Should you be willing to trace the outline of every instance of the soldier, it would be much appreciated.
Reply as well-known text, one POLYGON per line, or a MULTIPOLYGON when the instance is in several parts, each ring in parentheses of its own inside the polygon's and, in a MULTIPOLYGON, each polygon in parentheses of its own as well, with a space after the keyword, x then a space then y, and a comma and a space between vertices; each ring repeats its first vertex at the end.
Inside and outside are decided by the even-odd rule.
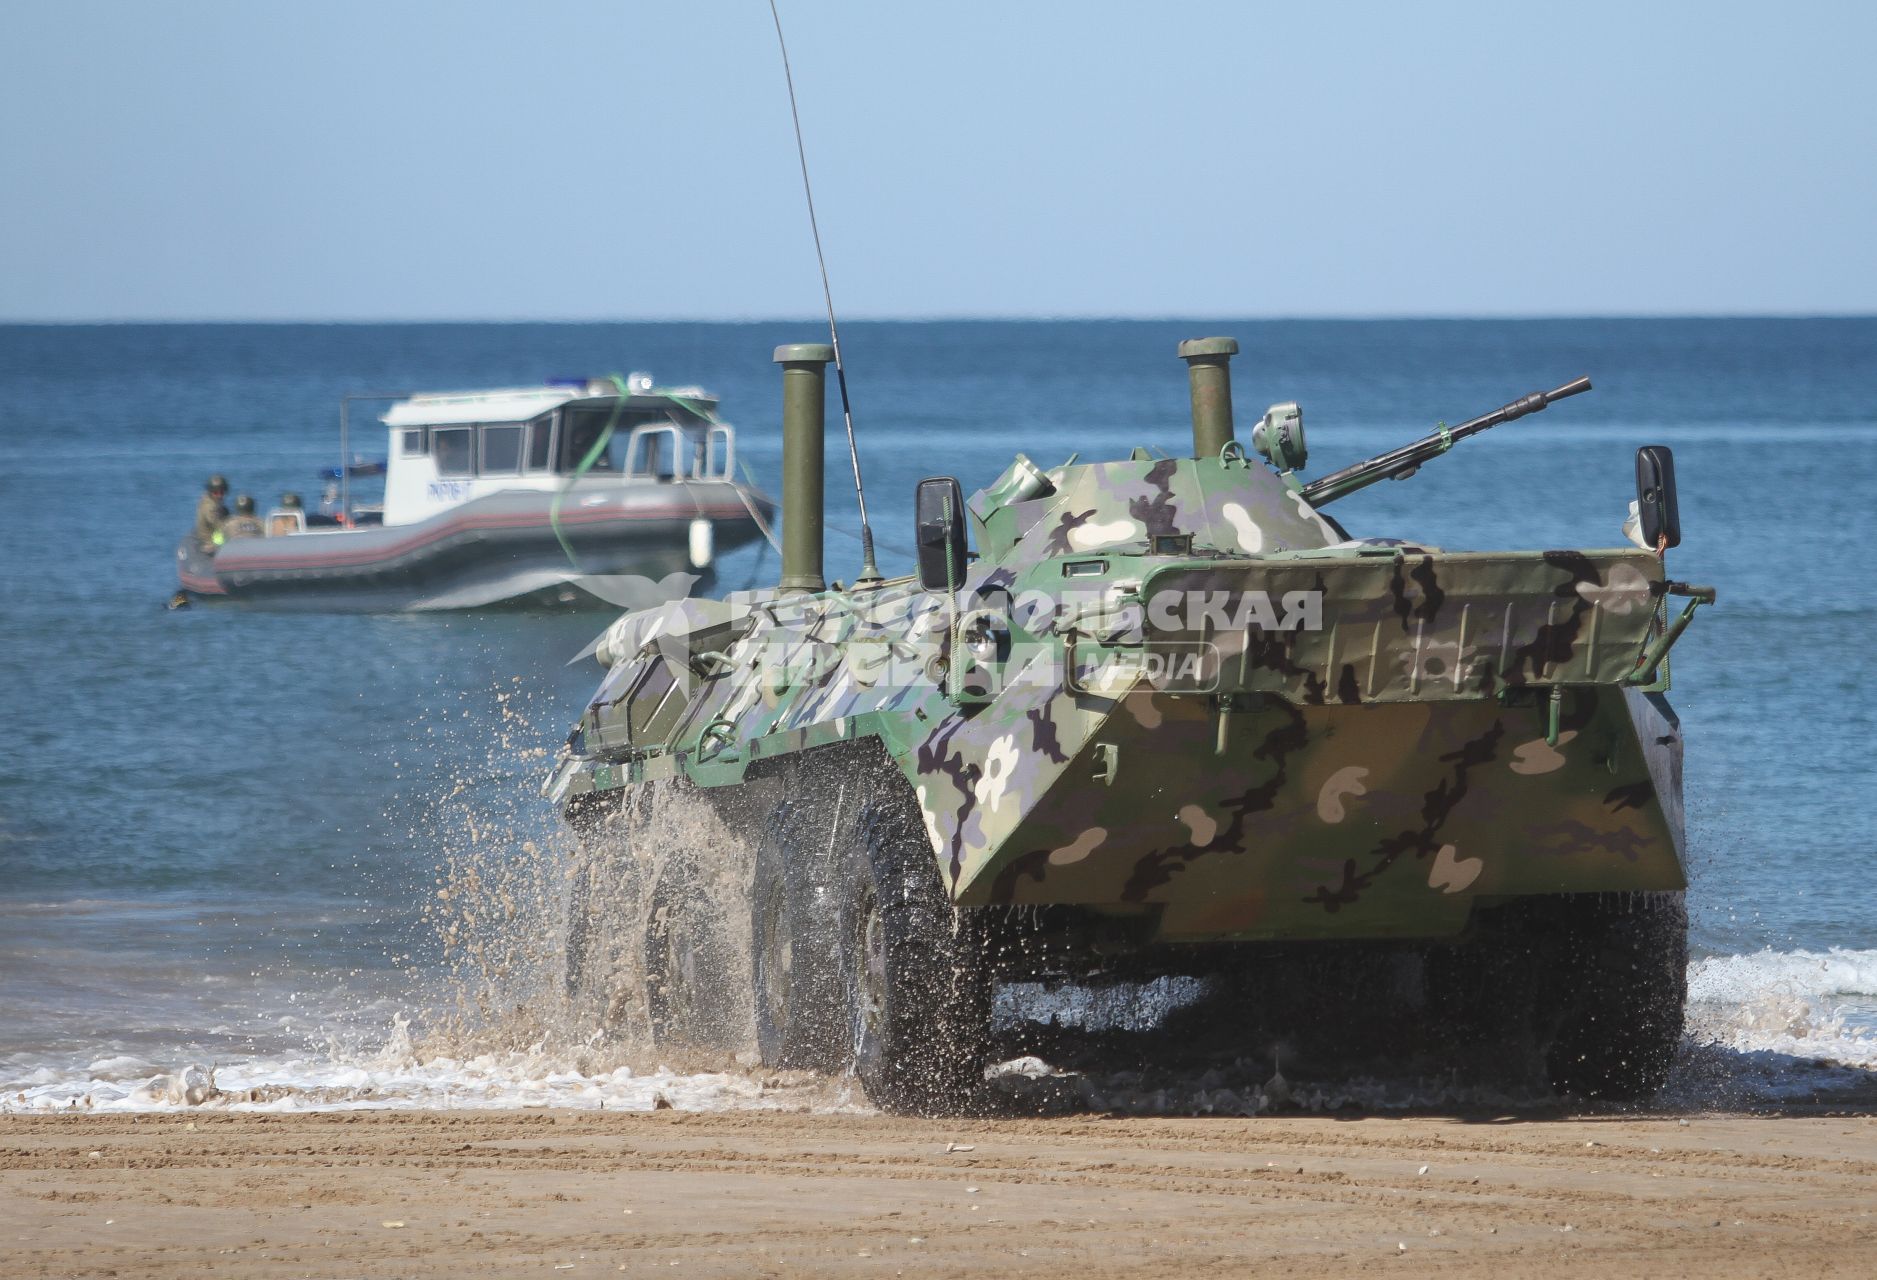
POLYGON ((255 505, 252 496, 243 494, 236 498, 234 516, 225 521, 221 531, 224 540, 264 536, 263 522, 255 515, 255 505))
POLYGON ((292 492, 282 493, 278 506, 270 515, 266 524, 266 534, 271 537, 292 535, 303 531, 307 522, 302 499, 299 494, 292 492))
POLYGON ((203 496, 199 499, 196 511, 194 537, 204 552, 212 555, 223 540, 223 527, 230 515, 224 500, 229 485, 224 476, 217 474, 210 477, 203 496))

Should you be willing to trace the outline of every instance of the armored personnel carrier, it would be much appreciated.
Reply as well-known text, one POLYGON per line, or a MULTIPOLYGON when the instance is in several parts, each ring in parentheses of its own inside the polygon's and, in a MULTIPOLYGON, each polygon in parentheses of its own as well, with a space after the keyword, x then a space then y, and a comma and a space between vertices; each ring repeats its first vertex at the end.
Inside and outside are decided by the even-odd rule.
POLYGON ((982 1080, 994 989, 999 981, 1226 974, 1247 1025, 1282 1010, 1333 1023, 1344 1000, 1377 981, 1397 988, 1415 1020, 1527 1055, 1561 1092, 1604 1098, 1643 1097, 1660 1086, 1681 1031, 1686 956, 1680 725, 1666 698, 1669 650, 1713 591, 1669 580, 1663 557, 1680 539, 1669 451, 1641 448, 1629 546, 1606 550, 1450 551, 1397 539, 1352 537, 1324 508, 1371 483, 1407 474, 1464 438, 1590 388, 1582 378, 1307 484, 1301 411, 1276 405, 1238 441, 1228 372, 1236 342, 1218 337, 1181 344, 1191 383, 1192 452, 1040 467, 1022 456, 968 500, 954 478, 922 480, 915 495, 917 574, 828 585, 821 563, 825 345, 783 346, 784 542, 780 584, 745 598, 682 601, 621 617, 597 648, 608 671, 545 786, 582 839, 567 928, 567 989, 596 1030, 634 1027, 656 1043, 756 1049, 767 1064, 853 1071, 884 1108, 933 1112, 967 1105, 982 1080))

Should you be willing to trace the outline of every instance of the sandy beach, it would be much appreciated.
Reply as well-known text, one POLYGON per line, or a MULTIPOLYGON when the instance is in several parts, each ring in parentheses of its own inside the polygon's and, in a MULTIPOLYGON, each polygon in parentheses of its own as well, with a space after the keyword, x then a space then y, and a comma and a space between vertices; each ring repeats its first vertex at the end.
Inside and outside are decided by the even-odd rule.
POLYGON ((1502 1118, 1498 1117, 1014 1120, 945 1122, 802 1114, 530 1113, 169 1114, 116 1117, 0 1117, 0 1195, 7 1206, 0 1269, 6 1276, 504 1276, 527 1275, 844 1276, 1013 1274, 1080 1277, 1245 1274, 1274 1267, 1293 1277, 1376 1271, 1449 1276, 1868 1276, 1877 1250, 1877 1122, 1871 1115, 1502 1118))

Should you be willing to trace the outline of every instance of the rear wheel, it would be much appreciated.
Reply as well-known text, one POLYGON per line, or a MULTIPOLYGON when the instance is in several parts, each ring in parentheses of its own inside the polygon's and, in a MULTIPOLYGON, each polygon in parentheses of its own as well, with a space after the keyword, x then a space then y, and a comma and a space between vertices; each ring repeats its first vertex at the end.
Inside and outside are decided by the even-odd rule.
POLYGON ((910 796, 894 796, 892 786, 861 811, 848 849, 842 929, 848 1030, 854 1071, 877 1106, 892 1112, 947 1114, 969 1109, 980 1097, 990 1024, 991 980, 982 932, 972 913, 954 908, 943 890, 923 825, 910 796))

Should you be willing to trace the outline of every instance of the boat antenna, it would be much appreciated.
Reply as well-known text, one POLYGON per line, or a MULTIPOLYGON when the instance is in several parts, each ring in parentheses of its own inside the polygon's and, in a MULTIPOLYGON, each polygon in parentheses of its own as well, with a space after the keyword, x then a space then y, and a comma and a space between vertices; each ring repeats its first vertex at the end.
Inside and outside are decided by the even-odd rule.
POLYGON ((784 68, 807 206, 823 289, 843 416, 859 511, 862 566, 856 585, 876 583, 882 579, 875 562, 874 545, 868 515, 832 294, 816 215, 791 69, 776 0, 769 0, 784 68))

